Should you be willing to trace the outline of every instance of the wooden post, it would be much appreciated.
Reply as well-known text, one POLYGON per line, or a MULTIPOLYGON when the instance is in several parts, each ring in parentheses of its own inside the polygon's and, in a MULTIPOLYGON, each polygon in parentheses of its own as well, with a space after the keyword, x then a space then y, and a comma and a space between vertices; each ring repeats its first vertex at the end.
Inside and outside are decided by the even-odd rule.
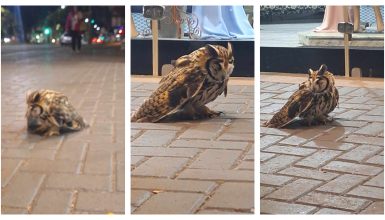
POLYGON ((132 18, 132 14, 130 20, 131 18, 131 38, 136 38, 139 34, 136 29, 133 17, 132 18))
POLYGON ((153 58, 152 56, 153 62, 153 76, 159 76, 158 71, 158 20, 152 20, 152 50, 153 58))
MULTIPOLYGON (((344 33, 344 48, 345 66, 345 77, 349 77, 350 75, 350 71, 349 54, 349 44, 348 33, 344 33)), ((344 21, 347 22, 348 22, 348 6, 344 6, 344 21)))
POLYGON ((345 77, 349 77, 350 75, 350 70, 349 53, 349 47, 348 34, 346 33, 344 33, 344 48, 345 64, 345 77))

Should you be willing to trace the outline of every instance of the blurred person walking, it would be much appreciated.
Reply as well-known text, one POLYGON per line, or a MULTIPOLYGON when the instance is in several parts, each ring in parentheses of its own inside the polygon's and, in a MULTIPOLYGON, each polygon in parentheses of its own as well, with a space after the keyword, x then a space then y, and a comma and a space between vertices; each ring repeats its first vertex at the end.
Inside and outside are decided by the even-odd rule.
POLYGON ((81 28, 80 30, 82 18, 82 13, 79 11, 77 11, 77 7, 75 5, 69 13, 66 19, 65 30, 70 33, 70 35, 72 39, 72 47, 73 51, 79 53, 81 48, 81 28))

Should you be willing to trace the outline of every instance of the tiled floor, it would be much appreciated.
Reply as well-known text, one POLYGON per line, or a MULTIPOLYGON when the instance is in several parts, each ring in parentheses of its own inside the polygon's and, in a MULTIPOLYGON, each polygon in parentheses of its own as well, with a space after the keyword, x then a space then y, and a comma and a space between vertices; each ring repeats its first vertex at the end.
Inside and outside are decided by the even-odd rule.
MULTIPOLYGON (((174 214, 203 213, 207 214, 242 213, 246 214, 254 212, 254 93, 252 78, 244 79, 231 78, 227 97, 221 96, 208 105, 215 110, 223 111, 224 115, 214 119, 196 121, 169 123, 131 123, 131 208, 133 214, 158 214, 163 213, 174 214)), ((132 76, 131 99, 132 110, 137 109, 144 99, 158 86, 156 78, 132 76)))
MULTIPOLYGON (((351 214, 355 213, 364 214, 383 214, 384 197, 384 107, 384 96, 383 79, 373 80, 359 80, 355 79, 347 80, 339 76, 336 81, 340 96, 340 103, 338 108, 330 114, 336 119, 331 123, 325 125, 305 127, 298 123, 290 128, 280 129, 261 127, 260 159, 261 163, 261 186, 261 213, 266 214, 351 214)), ((298 82, 305 80, 305 76, 267 75, 261 75, 261 123, 271 118, 274 112, 278 110, 286 101, 289 95, 298 88, 298 82)))
POLYGON ((75 54, 68 48, 50 48, 44 45, 22 45, 2 48, 1 80, 2 86, 2 96, 1 175, 1 185, 2 191, 1 206, 2 214, 19 213, 45 214, 86 213, 112 213, 121 214, 125 212, 124 151, 124 53, 117 47, 85 47, 80 54, 75 54), (88 129, 74 133, 46 138, 26 133, 26 120, 24 116, 26 108, 25 99, 26 91, 42 88, 53 89, 65 93, 79 112, 91 124, 88 129))
MULTIPOLYGON (((124 161, 124 111, 124 57, 118 48, 85 48, 81 54, 74 54, 67 48, 50 49, 32 46, 27 48, 2 49, 2 159, 2 213, 124 213, 124 161), (57 137, 44 138, 26 133, 25 118, 25 94, 28 89, 49 88, 64 92, 91 125, 87 130, 57 137)), ((305 127, 297 125, 289 129, 276 129, 261 127, 261 142, 256 145, 260 152, 260 196, 260 207, 261 213, 364 214, 383 213, 383 175, 384 91, 382 79, 358 80, 339 77, 336 82, 340 93, 340 105, 331 115, 335 118, 334 122, 320 126, 305 127)), ((254 176, 254 157, 254 79, 231 78, 227 97, 221 97, 209 104, 210 108, 226 112, 218 118, 207 120, 170 123, 131 123, 131 210, 132 214, 149 213, 183 213, 216 214, 233 213, 250 214, 254 212, 254 176)), ((261 91, 260 114, 261 122, 268 119, 282 106, 304 77, 296 75, 261 74, 261 91)), ((159 79, 133 76, 131 87, 131 106, 134 111, 156 87, 159 79)))

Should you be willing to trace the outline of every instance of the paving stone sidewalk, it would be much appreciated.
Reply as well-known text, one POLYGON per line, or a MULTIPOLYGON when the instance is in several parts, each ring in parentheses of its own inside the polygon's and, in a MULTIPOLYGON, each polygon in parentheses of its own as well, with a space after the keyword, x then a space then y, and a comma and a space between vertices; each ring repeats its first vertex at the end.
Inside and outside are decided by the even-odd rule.
POLYGON ((24 213, 39 214, 97 213, 105 214, 110 213, 121 214, 125 213, 124 150, 124 53, 117 48, 84 48, 80 54, 75 54, 68 48, 58 48, 44 49, 37 47, 30 47, 15 53, 2 50, 1 74, 2 78, 2 108, 1 116, 2 124, 1 147, 1 188, 2 192, 1 205, 2 214, 24 213), (66 94, 79 112, 91 126, 87 129, 82 131, 54 137, 45 138, 26 133, 25 105, 26 91, 41 88, 54 89, 66 94))
MULTIPOLYGON (((384 214, 384 96, 383 79, 373 80, 346 80, 339 76, 336 81, 340 96, 339 106, 330 114, 335 118, 334 122, 324 125, 307 127, 297 124, 288 129, 278 129, 261 127, 260 154, 260 213, 265 214, 384 214)), ((266 75, 261 75, 261 114, 261 124, 272 117, 273 113, 280 109, 290 96, 298 87, 298 83, 305 80, 305 76, 295 78, 288 76, 273 77, 266 75)))
MULTIPOLYGON (((191 213, 206 214, 231 214, 242 213, 249 214, 254 212, 254 99, 253 78, 242 79, 232 78, 230 82, 228 94, 226 98, 222 96, 209 105, 210 108, 224 112, 226 114, 214 119, 196 121, 165 123, 131 123, 131 213, 136 214, 187 214, 191 213)), ((140 105, 158 85, 157 80, 150 77, 131 76, 131 103, 132 111, 137 109, 140 105)))

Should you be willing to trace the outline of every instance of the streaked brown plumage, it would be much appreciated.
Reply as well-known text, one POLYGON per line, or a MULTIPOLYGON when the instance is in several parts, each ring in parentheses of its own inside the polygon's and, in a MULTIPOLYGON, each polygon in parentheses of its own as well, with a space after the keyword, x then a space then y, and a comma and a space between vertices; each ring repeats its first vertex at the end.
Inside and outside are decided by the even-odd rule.
POLYGON ((232 51, 232 47, 229 42, 227 48, 217 45, 207 45, 187 55, 182 56, 175 61, 175 65, 171 72, 162 79, 159 86, 131 117, 131 122, 157 122, 169 116, 176 115, 186 117, 190 119, 195 119, 219 116, 221 112, 212 111, 204 105, 214 100, 223 93, 226 97, 227 91, 227 84, 234 67, 234 59, 232 51))
POLYGON ((321 65, 320 69, 316 71, 309 69, 309 79, 299 85, 299 89, 291 95, 287 103, 268 121, 263 125, 270 127, 280 128, 285 126, 291 122, 297 117, 304 118, 309 125, 313 122, 319 122, 324 123, 331 120, 328 115, 329 113, 333 111, 338 104, 339 96, 338 90, 335 86, 335 80, 333 74, 327 70, 326 65, 321 65))
POLYGON ((82 129, 88 126, 82 117, 77 113, 75 109, 68 100, 68 98, 64 94, 51 90, 47 90, 43 89, 34 91, 27 95, 26 101, 27 105, 27 110, 26 114, 28 131, 31 133, 47 136, 58 135, 63 132, 70 131, 77 131, 82 129))

